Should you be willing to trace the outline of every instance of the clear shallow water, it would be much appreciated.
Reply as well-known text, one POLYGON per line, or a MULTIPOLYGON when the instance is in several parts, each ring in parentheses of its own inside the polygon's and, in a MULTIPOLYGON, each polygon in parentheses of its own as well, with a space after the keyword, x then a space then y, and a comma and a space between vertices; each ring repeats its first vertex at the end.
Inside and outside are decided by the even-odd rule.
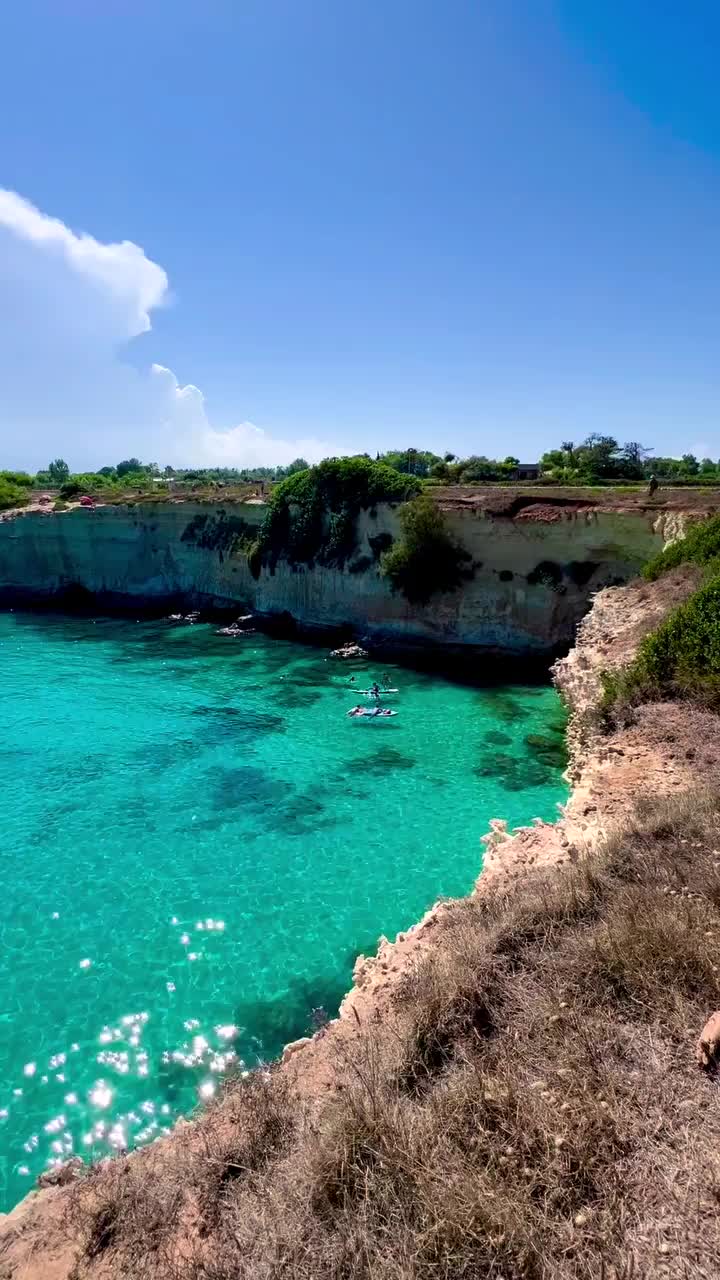
MULTIPOLYGON (((399 717, 382 723, 354 723, 343 714, 353 703, 347 666, 327 660, 325 651, 255 636, 240 641, 216 636, 212 627, 0 613, 0 774, 3 800, 2 897, 0 904, 0 1208, 12 1206, 49 1162, 77 1153, 90 1157, 151 1140, 213 1089, 228 1066, 249 1068, 310 1028, 313 1009, 335 1013, 357 954, 415 921, 438 895, 466 893, 481 867, 480 838, 494 815, 516 824, 553 816, 565 793, 558 750, 563 721, 558 697, 547 687, 472 689, 429 675, 391 668, 399 717)), ((354 668, 363 687, 380 671, 364 663, 354 668)))

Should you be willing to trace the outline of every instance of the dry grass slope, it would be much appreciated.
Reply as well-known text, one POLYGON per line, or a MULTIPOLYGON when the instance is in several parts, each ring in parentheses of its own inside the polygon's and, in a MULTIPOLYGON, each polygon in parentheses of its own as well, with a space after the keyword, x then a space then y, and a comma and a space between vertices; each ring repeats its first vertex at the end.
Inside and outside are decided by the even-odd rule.
POLYGON ((502 1280, 630 1280, 663 1276, 696 1280, 720 1274, 720 1098, 718 1082, 695 1065, 694 1044, 708 1014, 720 1005, 720 799, 705 792, 648 805, 625 831, 584 864, 529 877, 511 894, 458 900, 447 914, 442 938, 396 992, 393 1019, 359 1029, 356 1047, 337 1067, 338 1087, 320 1101, 290 1099, 284 1074, 275 1071, 230 1085, 222 1107, 211 1107, 192 1128, 181 1168, 175 1159, 159 1177, 143 1159, 104 1166, 75 1184, 66 1223, 81 1245, 74 1277, 121 1276, 141 1280, 502 1280))

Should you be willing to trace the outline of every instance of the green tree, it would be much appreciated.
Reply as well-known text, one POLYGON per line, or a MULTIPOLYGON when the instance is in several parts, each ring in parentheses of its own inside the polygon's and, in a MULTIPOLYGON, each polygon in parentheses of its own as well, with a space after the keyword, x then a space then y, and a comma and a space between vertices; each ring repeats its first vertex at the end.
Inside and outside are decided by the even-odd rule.
POLYGON ((416 476, 422 478, 430 474, 431 468, 441 460, 439 456, 433 453, 412 448, 404 450, 393 450, 381 455, 380 461, 386 465, 403 474, 416 476))
POLYGON ((541 472, 550 472, 555 473, 565 467, 566 461, 566 453, 564 448, 545 452, 540 459, 541 472))
POLYGON ((631 464, 642 470, 643 465, 648 461, 649 457, 653 450, 637 441, 631 441, 624 444, 622 450, 623 457, 631 464))
POLYGON ((362 456, 328 459, 316 466, 296 472, 281 482, 271 494, 266 515, 259 532, 256 555, 273 568, 281 557, 292 564, 310 564, 315 562, 342 568, 356 550, 356 519, 360 510, 372 508, 381 502, 402 502, 418 493, 422 487, 419 480, 362 456))
POLYGON ((699 465, 696 457, 691 454, 684 454, 681 459, 682 465, 682 472, 687 475, 696 475, 699 471, 699 465))
POLYGON ((62 458, 58 458, 50 462, 48 469, 49 476, 52 483, 60 485, 67 481, 70 471, 68 464, 62 458))
POLYGON ((435 593, 455 591, 471 572, 467 564, 472 560, 470 554, 453 540, 448 531, 443 513, 428 494, 424 493, 405 504, 399 514, 403 534, 400 540, 381 557, 381 568, 396 590, 400 590, 410 602, 426 604, 435 593))
POLYGON ((116 467, 116 472, 119 478, 128 474, 141 472, 143 469, 143 465, 138 458, 133 457, 119 462, 116 467))
POLYGON ((484 456, 477 456, 473 455, 466 459, 461 464, 460 479, 461 483, 468 484, 478 483, 487 480, 498 479, 502 473, 500 469, 500 464, 484 456))
POLYGON ((437 480, 447 481, 450 477, 450 467, 447 461, 443 460, 432 465, 429 472, 430 477, 437 480))

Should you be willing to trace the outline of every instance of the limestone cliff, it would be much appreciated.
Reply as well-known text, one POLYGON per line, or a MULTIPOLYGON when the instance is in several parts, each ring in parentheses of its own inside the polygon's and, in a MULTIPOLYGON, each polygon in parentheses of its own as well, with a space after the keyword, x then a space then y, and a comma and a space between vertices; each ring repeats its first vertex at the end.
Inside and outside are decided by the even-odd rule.
POLYGON ((392 588, 380 569, 380 553, 399 533, 397 508, 386 505, 360 513, 356 551, 344 568, 293 566, 282 560, 253 576, 246 554, 266 511, 262 503, 228 504, 184 501, 79 509, 59 513, 29 512, 0 520, 0 601, 44 600, 82 589, 97 597, 98 603, 248 607, 267 617, 287 615, 305 630, 348 629, 373 642, 399 646, 437 646, 543 656, 568 646, 591 598, 599 588, 631 578, 643 561, 683 530, 686 513, 531 500, 514 512, 498 513, 471 501, 445 504, 448 531, 472 558, 469 579, 459 591, 434 597, 427 606, 412 605, 392 588))

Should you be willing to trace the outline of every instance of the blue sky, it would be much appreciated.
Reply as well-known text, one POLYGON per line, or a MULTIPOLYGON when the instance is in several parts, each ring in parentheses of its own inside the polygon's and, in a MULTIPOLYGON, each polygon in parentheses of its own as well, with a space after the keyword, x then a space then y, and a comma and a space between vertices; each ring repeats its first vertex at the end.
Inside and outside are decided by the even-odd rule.
POLYGON ((412 446, 533 458, 559 441, 597 430, 651 444, 660 452, 720 454, 718 311, 720 211, 720 96, 715 83, 720 14, 712 3, 663 4, 628 0, 192 0, 6 0, 0 19, 0 270, 0 465, 38 465, 61 452, 75 468, 134 454, 163 463, 287 461, 296 454, 412 446))

